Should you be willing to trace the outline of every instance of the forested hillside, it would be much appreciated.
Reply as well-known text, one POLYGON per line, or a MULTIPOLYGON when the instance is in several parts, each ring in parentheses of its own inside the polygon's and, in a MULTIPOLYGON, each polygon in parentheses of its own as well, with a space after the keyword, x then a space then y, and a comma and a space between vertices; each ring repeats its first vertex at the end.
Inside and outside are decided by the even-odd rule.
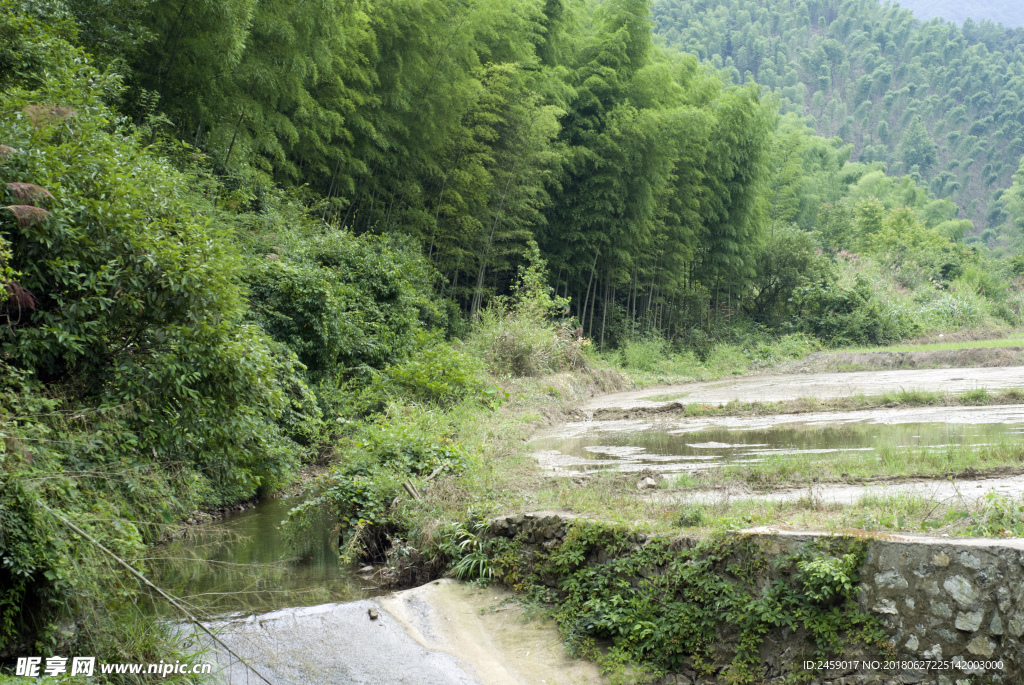
POLYGON ((899 0, 899 6, 912 11, 917 18, 925 21, 936 18, 960 24, 969 19, 976 23, 987 21, 1000 23, 1007 27, 1024 27, 1024 5, 1014 0, 899 0))
MULTIPOLYGON (((889 126, 883 142, 820 136, 757 84, 738 85, 694 56, 655 45, 647 0, 494 0, 470 5, 449 0, 300 1, 0 0, 0 656, 76 652, 125 661, 167 658, 166 636, 135 611, 137 585, 77 529, 145 569, 147 548, 194 511, 237 503, 292 483, 303 465, 333 466, 319 500, 350 536, 357 525, 397 534, 409 527, 392 506, 406 478, 463 469, 468 459, 453 417, 497 410, 511 378, 629 361, 637 345, 702 364, 719 350, 813 349, 822 345, 879 344, 932 332, 1022 324, 1024 264, 963 243, 970 226, 949 196, 981 213, 1017 167, 1019 113, 1013 36, 982 26, 988 48, 936 23, 924 39, 906 13, 878 9, 894 20, 876 32, 848 16, 737 10, 738 32, 710 24, 686 40, 729 46, 765 27, 805 41, 806 54, 766 37, 754 60, 739 46, 734 57, 781 90, 790 111, 820 51, 832 61, 813 78, 826 91, 862 93, 855 111, 889 126), (1005 146, 988 147, 990 131, 1004 131, 1005 146)), ((818 106, 809 98, 820 132, 846 135, 860 119, 818 106)), ((1024 222, 1020 186, 1007 196, 1007 212, 1024 222)), ((719 16, 696 6, 678 6, 686 17, 719 16)))
POLYGON ((962 27, 939 21, 922 23, 908 10, 870 0, 843 2, 816 0, 785 3, 774 0, 701 0, 694 2, 659 0, 654 8, 657 33, 672 47, 698 55, 730 70, 736 83, 750 78, 781 95, 784 110, 809 116, 822 136, 839 136, 853 146, 852 159, 866 162, 883 161, 891 173, 914 175, 937 196, 952 198, 987 240, 995 236, 983 231, 1000 227, 1006 218, 998 198, 1009 185, 1024 150, 1024 30, 1008 30, 991 23, 967 23, 962 27))

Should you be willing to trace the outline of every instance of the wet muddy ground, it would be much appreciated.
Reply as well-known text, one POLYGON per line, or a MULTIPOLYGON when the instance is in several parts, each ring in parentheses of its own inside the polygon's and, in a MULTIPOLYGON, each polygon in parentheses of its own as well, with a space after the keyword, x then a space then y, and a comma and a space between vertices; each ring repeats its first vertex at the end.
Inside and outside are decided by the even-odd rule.
MULTIPOLYGON (((589 420, 567 424, 538 437, 534 443, 539 463, 554 473, 569 474, 598 470, 674 474, 707 470, 731 463, 756 463, 765 459, 805 458, 814 454, 826 461, 836 455, 860 451, 869 462, 879 450, 943 450, 1019 442, 1024 434, 1024 405, 898 408, 756 416, 714 416, 691 418, 668 415, 626 420, 589 420)), ((730 402, 771 402, 808 398, 827 399, 908 391, 956 393, 982 389, 993 391, 1024 387, 1024 366, 1005 366, 981 368, 919 369, 751 376, 612 394, 593 399, 583 408, 586 416, 614 415, 617 410, 656 409, 677 403, 724 404, 730 402)), ((958 480, 898 478, 860 484, 793 484, 767 492, 755 492, 740 482, 711 487, 656 490, 640 496, 704 502, 743 499, 790 501, 809 498, 821 503, 852 504, 867 496, 919 496, 945 502, 958 498, 976 500, 991 492, 1017 496, 1024 494, 1024 476, 1013 474, 992 478, 965 478, 958 480)))
POLYGON ((803 500, 816 506, 853 505, 870 498, 881 500, 900 497, 920 497, 942 505, 972 507, 992 493, 1014 497, 1024 496, 1024 474, 1005 477, 957 480, 943 479, 910 479, 891 482, 869 483, 856 485, 834 484, 795 484, 791 487, 778 489, 768 492, 756 492, 737 483, 723 487, 694 490, 681 489, 658 491, 650 496, 678 503, 723 504, 740 501, 761 501, 796 502, 803 500))
POLYGON ((895 370, 749 376, 715 381, 667 386, 594 397, 583 409, 590 412, 614 409, 659 408, 675 402, 710 404, 724 404, 732 401, 747 402, 766 402, 792 400, 811 397, 822 399, 848 397, 858 395, 878 395, 890 392, 919 390, 956 393, 979 389, 998 390, 1024 387, 1024 366, 1009 367, 895 370))
POLYGON ((638 471, 652 470, 665 474, 711 469, 726 464, 758 463, 769 457, 820 455, 823 460, 842 453, 861 452, 867 460, 879 449, 945 450, 954 447, 972 447, 1019 441, 1024 437, 1024 405, 983 407, 934 407, 809 413, 760 416, 725 416, 574 422, 534 440, 537 457, 543 467, 572 474, 600 470, 638 471))

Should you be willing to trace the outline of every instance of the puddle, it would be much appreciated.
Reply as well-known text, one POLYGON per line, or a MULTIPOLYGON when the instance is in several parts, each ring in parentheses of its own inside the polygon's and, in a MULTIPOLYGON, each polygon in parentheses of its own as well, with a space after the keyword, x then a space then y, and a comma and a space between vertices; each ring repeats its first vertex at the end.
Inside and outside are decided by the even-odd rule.
POLYGON ((280 524, 299 500, 292 498, 264 500, 250 510, 230 515, 216 522, 193 527, 187 539, 154 548, 149 564, 153 582, 210 616, 243 612, 248 613, 272 611, 288 607, 309 606, 330 602, 347 602, 379 594, 369 581, 361 579, 339 562, 333 532, 326 526, 318 526, 300 548, 293 545, 280 530, 280 524))
POLYGON ((806 454, 834 455, 862 451, 866 460, 878 449, 946 450, 951 447, 995 444, 1024 437, 1024 405, 967 408, 957 407, 872 410, 755 417, 707 417, 691 419, 598 421, 567 424, 556 433, 535 440, 536 456, 543 467, 562 472, 583 472, 599 470, 639 471, 645 469, 674 473, 712 468, 728 463, 755 463, 764 459, 806 454))

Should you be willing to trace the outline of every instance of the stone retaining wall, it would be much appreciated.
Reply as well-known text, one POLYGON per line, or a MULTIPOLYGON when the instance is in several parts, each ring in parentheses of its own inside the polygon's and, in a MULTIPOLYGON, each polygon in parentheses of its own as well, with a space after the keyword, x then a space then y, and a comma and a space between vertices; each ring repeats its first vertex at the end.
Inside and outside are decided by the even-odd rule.
MULTIPOLYGON (((858 601, 861 608, 878 616, 889 631, 899 667, 874 674, 850 668, 827 672, 818 685, 887 685, 891 684, 970 685, 977 683, 1024 684, 1024 540, 934 538, 871 536, 867 556, 861 571, 858 601), (976 668, 976 662, 1003 662, 1003 670, 976 668), (906 662, 934 662, 923 669, 906 668, 906 662)), ((491 534, 511 538, 523 533, 527 543, 547 547, 562 541, 573 515, 558 511, 498 517, 490 522, 491 534)), ((754 528, 745 533, 765 538, 769 554, 791 553, 826 533, 801 533, 754 528)), ((685 674, 668 677, 665 682, 687 685, 701 681, 685 674)), ((645 544, 647 536, 638 532, 636 544, 645 544)), ((836 654, 832 657, 840 660, 851 655, 836 654)))

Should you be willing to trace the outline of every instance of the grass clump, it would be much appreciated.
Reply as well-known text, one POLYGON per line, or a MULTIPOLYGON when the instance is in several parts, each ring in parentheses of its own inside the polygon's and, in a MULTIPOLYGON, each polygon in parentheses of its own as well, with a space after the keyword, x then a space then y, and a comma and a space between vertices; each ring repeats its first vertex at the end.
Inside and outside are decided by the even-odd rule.
POLYGON ((890 477, 942 477, 976 470, 980 471, 1000 467, 1024 468, 1024 447, 1013 441, 1004 441, 999 443, 977 446, 952 445, 945 448, 909 448, 891 445, 881 445, 866 458, 864 452, 848 451, 829 454, 827 460, 816 454, 767 454, 762 461, 754 464, 725 464, 720 468, 703 472, 699 481, 705 486, 720 486, 730 482, 741 482, 757 490, 767 490, 812 482, 824 483, 845 482, 890 477))
POLYGON ((776 337, 755 334, 741 337, 735 342, 724 341, 695 348, 686 346, 686 340, 674 344, 658 337, 628 339, 616 350, 603 356, 608 363, 631 372, 641 385, 667 381, 711 380, 744 373, 752 370, 803 357, 821 348, 815 340, 803 334, 788 334, 776 337))

